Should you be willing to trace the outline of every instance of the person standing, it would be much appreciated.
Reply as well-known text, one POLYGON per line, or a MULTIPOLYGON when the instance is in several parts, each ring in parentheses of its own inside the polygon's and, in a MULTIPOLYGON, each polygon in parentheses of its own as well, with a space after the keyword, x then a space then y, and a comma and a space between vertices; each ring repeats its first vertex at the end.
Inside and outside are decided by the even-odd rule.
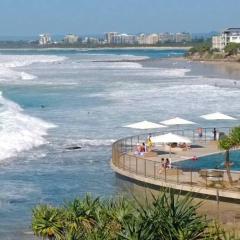
POLYGON ((215 142, 216 141, 217 131, 215 127, 212 132, 213 132, 213 136, 215 142))
POLYGON ((201 128, 199 128, 197 129, 199 138, 202 138, 203 133, 203 129, 201 128))
POLYGON ((153 144, 151 138, 151 134, 149 134, 147 140, 147 148, 149 152, 151 151, 153 144))

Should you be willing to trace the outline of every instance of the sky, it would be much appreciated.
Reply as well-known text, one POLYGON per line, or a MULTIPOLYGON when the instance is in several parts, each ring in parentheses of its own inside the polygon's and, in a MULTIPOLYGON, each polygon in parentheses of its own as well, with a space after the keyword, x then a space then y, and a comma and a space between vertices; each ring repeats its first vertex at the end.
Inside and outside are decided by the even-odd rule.
POLYGON ((81 35, 94 34, 99 34, 110 31, 114 31, 127 33, 154 32, 180 32, 184 31, 194 33, 200 33, 214 31, 219 31, 227 27, 240 27, 240 0, 0 0, 0 36, 34 36, 40 33, 45 32, 53 34, 64 34, 73 33, 81 35))

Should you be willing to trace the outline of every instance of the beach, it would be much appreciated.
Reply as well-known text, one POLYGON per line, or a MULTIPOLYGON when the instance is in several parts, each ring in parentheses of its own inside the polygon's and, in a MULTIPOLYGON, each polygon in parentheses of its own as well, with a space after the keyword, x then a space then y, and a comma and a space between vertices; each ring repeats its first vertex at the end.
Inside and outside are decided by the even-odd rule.
POLYGON ((185 50, 177 49, 167 50, 141 49, 116 49, 80 51, 75 49, 71 50, 18 50, 0 50, 0 84, 2 94, 0 98, 0 123, 1 127, 0 150, 0 178, 2 185, 0 193, 0 214, 5 217, 0 219, 0 236, 7 237, 11 239, 32 239, 26 232, 30 232, 31 208, 40 203, 60 204, 77 196, 83 196, 86 192, 90 192, 95 196, 107 197, 125 193, 120 182, 112 171, 109 163, 111 156, 111 145, 115 140, 136 134, 140 134, 139 130, 131 130, 121 127, 138 121, 146 120, 157 122, 178 116, 195 122, 205 127, 216 127, 224 125, 230 126, 236 124, 231 122, 207 122, 198 116, 211 112, 220 111, 240 119, 239 97, 240 93, 240 86, 234 82, 240 80, 240 75, 236 72, 222 71, 222 67, 214 64, 186 61, 181 61, 178 57, 184 56, 185 50))

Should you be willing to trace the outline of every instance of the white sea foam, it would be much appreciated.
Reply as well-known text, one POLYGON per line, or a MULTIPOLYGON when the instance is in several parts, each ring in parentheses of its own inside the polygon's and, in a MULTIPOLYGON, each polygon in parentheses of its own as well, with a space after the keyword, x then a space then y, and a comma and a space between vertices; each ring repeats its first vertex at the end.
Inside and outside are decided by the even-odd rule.
POLYGON ((66 57, 57 56, 39 55, 0 55, 0 81, 6 81, 27 80, 31 80, 37 78, 37 76, 21 71, 14 70, 14 68, 26 66, 30 65, 34 63, 51 63, 59 61, 62 61, 66 59, 66 57))
POLYGON ((82 54, 81 55, 90 57, 91 61, 137 61, 146 60, 150 58, 147 56, 139 56, 127 54, 119 54, 121 55, 115 54, 108 54, 90 53, 82 54))
MULTIPOLYGON (((188 69, 182 68, 184 69, 178 68, 146 68, 148 67, 143 68, 136 65, 135 68, 138 71, 124 72, 118 72, 117 74, 122 76, 126 75, 135 76, 147 76, 151 77, 155 76, 166 77, 185 77, 187 72, 188 73, 192 70, 188 69)), ((133 67, 132 68, 133 70, 133 67)))
POLYGON ((63 61, 67 58, 63 56, 47 55, 0 55, 0 67, 12 68, 16 67, 20 67, 29 65, 35 63, 50 63, 54 62, 63 61))
POLYGON ((0 155, 0 160, 11 157, 16 156, 19 152, 33 148, 41 145, 47 143, 44 137, 47 135, 47 130, 56 126, 52 124, 46 122, 40 119, 29 116, 23 112, 20 106, 13 102, 6 99, 0 94, 0 155))
POLYGON ((98 62, 86 61, 82 61, 75 65, 74 64, 74 68, 86 70, 90 69, 91 70, 99 70, 97 69, 106 70, 111 70, 134 69, 142 69, 142 65, 138 63, 132 62, 98 62))

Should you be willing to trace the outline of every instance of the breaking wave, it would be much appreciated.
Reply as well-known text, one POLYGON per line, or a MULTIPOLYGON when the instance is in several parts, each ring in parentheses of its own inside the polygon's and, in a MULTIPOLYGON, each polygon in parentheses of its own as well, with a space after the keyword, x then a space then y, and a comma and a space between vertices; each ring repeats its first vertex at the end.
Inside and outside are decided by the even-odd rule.
POLYGON ((60 61, 64 61, 67 57, 57 56, 37 55, 0 55, 0 81, 6 81, 27 80, 31 80, 37 78, 37 76, 21 71, 20 71, 14 70, 16 69, 14 68, 27 66, 36 63, 51 63, 60 61))
POLYGON ((19 105, 11 101, 4 98, 0 92, 0 160, 16 156, 20 152, 25 150, 29 150, 34 147, 37 147, 48 142, 44 138, 47 134, 48 129, 56 127, 55 125, 34 117, 28 116, 19 105))

